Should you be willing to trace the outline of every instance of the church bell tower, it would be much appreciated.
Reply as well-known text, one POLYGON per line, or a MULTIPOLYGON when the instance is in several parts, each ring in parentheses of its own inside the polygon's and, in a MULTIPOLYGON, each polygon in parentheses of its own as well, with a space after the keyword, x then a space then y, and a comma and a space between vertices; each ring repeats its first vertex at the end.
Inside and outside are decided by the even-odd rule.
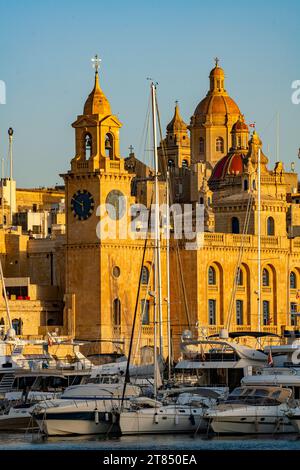
MULTIPOLYGON (((115 267, 116 274, 118 262, 115 255, 115 248, 108 254, 96 229, 100 219, 99 207, 115 207, 113 215, 107 210, 116 223, 127 214, 127 205, 130 200, 131 176, 124 168, 124 160, 120 157, 119 132, 122 125, 117 117, 112 114, 110 104, 100 86, 99 79, 99 60, 97 56, 93 59, 95 70, 94 86, 85 103, 83 112, 72 125, 75 130, 75 155, 71 162, 71 169, 65 174, 61 175, 64 179, 66 190, 66 302, 65 314, 68 333, 78 339, 85 340, 101 340, 111 337, 113 316, 112 307, 115 296, 111 281, 111 273, 115 267)), ((112 240, 113 244, 118 244, 119 240, 112 240)))

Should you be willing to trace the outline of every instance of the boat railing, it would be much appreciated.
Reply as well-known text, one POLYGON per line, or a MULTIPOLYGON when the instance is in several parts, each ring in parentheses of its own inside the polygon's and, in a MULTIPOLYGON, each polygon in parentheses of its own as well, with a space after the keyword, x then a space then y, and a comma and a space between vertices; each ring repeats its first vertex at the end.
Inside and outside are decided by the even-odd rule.
MULTIPOLYGON (((87 359, 76 360, 76 359, 67 362, 66 358, 55 358, 50 357, 40 358, 35 358, 26 357, 22 358, 13 358, 13 360, 19 367, 21 369, 33 371, 43 370, 46 371, 52 371, 54 370, 63 372, 72 371, 81 371, 79 370, 89 371, 93 369, 93 364, 87 359)), ((16 367, 7 367, 6 372, 16 371, 16 367)))

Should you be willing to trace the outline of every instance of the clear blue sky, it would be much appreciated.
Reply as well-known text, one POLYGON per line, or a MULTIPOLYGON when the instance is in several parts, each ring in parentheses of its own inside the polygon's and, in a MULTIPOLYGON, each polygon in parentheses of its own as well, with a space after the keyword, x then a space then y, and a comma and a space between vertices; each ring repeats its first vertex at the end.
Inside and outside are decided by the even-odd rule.
POLYGON ((164 126, 171 120, 175 100, 179 100, 183 117, 188 122, 197 104, 206 94, 208 87, 208 74, 213 65, 213 57, 218 56, 225 71, 227 91, 238 103, 248 122, 256 121, 258 131, 263 139, 265 152, 268 144, 271 163, 275 163, 276 120, 274 116, 280 111, 280 156, 288 168, 291 161, 296 161, 296 169, 300 172, 300 165, 297 159, 297 150, 300 145, 300 107, 291 103, 291 82, 300 78, 300 0, 276 0, 240 2, 227 0, 210 2, 194 1, 149 1, 55 0, 33 1, 0 0, 0 80, 5 80, 7 87, 7 105, 0 105, 0 157, 7 155, 7 130, 10 125, 15 129, 14 157, 15 161, 15 176, 19 187, 51 185, 62 182, 58 174, 69 169, 69 163, 74 154, 74 133, 70 125, 82 111, 84 102, 93 85, 93 71, 89 60, 97 52, 102 59, 101 70, 101 85, 112 106, 113 113, 118 115, 123 125, 121 133, 121 147, 123 155, 127 155, 130 143, 139 150, 148 101, 149 87, 146 77, 154 77, 159 83, 159 104, 164 126))

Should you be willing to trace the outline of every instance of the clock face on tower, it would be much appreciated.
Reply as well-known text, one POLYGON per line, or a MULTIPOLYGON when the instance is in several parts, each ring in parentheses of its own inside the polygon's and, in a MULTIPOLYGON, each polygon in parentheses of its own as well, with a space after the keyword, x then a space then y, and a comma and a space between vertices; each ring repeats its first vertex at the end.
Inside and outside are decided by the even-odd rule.
POLYGON ((86 190, 78 190, 73 196, 71 200, 71 209, 74 215, 74 217, 77 217, 79 221, 80 220, 85 220, 90 217, 93 211, 94 207, 94 200, 91 194, 91 193, 86 190))
POLYGON ((116 220, 122 218, 125 213, 126 209, 126 199, 124 195, 121 191, 117 190, 113 190, 108 193, 108 194, 106 198, 106 209, 110 218, 116 220))

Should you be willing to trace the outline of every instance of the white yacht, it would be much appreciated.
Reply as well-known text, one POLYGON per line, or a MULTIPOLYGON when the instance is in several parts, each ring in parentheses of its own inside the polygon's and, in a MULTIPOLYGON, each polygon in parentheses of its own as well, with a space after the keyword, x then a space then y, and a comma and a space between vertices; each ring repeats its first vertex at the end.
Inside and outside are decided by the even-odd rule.
POLYGON ((159 396, 160 400, 149 399, 145 397, 141 397, 131 400, 128 406, 117 413, 119 417, 119 426, 122 435, 177 433, 187 433, 204 432, 207 428, 207 424, 203 417, 206 410, 210 407, 216 405, 218 399, 224 398, 224 388, 216 389, 201 387, 187 387, 160 391, 159 396))
POLYGON ((32 412, 37 404, 42 401, 57 399, 59 394, 46 392, 29 392, 26 397, 26 401, 20 399, 19 392, 10 392, 5 394, 5 398, 2 402, 0 408, 0 431, 22 432, 28 429, 39 429, 32 417, 32 412))
MULTIPOLYGON (((210 386, 211 387, 219 386, 227 387, 231 390, 240 385, 241 379, 246 376, 250 376, 267 364, 268 355, 264 352, 241 344, 235 341, 246 333, 229 333, 229 339, 215 338, 216 337, 194 340, 188 332, 184 332, 181 343, 181 347, 182 357, 175 367, 175 383, 178 385, 210 386)), ((264 333, 249 333, 246 334, 253 337, 253 335, 260 336, 264 333)))
POLYGON ((263 386, 244 386, 235 389, 224 403, 220 404, 206 412, 205 416, 211 429, 216 433, 225 434, 268 434, 294 432, 294 429, 286 415, 288 408, 288 402, 291 396, 291 390, 279 387, 263 386))
POLYGON ((295 403, 291 403, 286 413, 286 415, 294 429, 295 432, 300 433, 300 405, 299 401, 295 403))
MULTIPOLYGON (((115 417, 110 411, 115 407, 120 406, 124 387, 123 383, 111 383, 109 384, 88 384, 69 387, 58 400, 48 400, 36 406, 32 414, 33 417, 37 423, 41 432, 49 436, 57 435, 88 434, 101 434, 111 432, 118 432, 118 428, 115 417)), ((139 396, 141 391, 138 386, 127 384, 125 392, 125 403, 130 398, 139 396)))
POLYGON ((264 352, 269 355, 269 359, 271 360, 271 364, 266 364, 261 368, 255 371, 257 372, 250 376, 246 376, 241 380, 241 384, 249 386, 276 386, 287 387, 292 390, 292 398, 297 400, 300 399, 300 369, 299 364, 296 363, 294 357, 300 349, 300 342, 296 337, 295 332, 285 332, 285 337, 289 337, 288 343, 279 345, 267 346, 264 348, 264 352))
POLYGON ((36 424, 34 427, 33 420, 31 413, 36 405, 36 401, 32 403, 22 403, 18 405, 12 406, 5 410, 0 414, 0 431, 23 432, 30 428, 33 429, 38 426, 36 424))

